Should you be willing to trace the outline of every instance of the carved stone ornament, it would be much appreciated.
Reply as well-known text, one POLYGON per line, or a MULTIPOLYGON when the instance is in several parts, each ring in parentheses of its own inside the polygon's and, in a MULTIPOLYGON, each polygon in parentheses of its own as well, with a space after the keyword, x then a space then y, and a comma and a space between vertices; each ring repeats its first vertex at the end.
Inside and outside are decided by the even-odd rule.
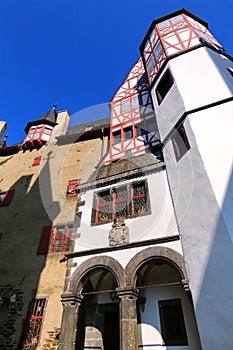
POLYGON ((109 246, 112 246, 125 244, 129 243, 129 229, 126 225, 123 218, 115 219, 111 229, 109 233, 109 246))

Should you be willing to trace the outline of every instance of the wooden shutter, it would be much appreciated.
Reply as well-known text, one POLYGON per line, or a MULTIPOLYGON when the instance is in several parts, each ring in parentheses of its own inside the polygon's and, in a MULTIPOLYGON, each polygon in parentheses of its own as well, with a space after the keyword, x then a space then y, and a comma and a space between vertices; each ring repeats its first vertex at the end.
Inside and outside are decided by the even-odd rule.
POLYGON ((35 156, 32 166, 36 166, 40 165, 40 164, 42 157, 43 156, 37 156, 36 158, 35 156))
POLYGON ((49 248, 52 232, 52 226, 45 226, 43 229, 40 240, 38 248, 37 254, 47 254, 49 250, 49 248))
POLYGON ((12 190, 10 190, 6 191, 2 204, 2 206, 9 206, 14 195, 15 191, 13 188, 12 190))

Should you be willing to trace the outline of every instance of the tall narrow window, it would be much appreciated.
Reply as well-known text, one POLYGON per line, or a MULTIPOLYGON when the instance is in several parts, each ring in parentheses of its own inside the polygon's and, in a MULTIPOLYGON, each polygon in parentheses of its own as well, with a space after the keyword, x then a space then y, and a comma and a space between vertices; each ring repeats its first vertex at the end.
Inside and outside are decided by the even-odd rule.
POLYGON ((175 133, 171 138, 175 154, 177 162, 178 161, 179 161, 190 148, 190 146, 185 130, 183 125, 179 126, 181 127, 178 127, 175 133))
POLYGON ((34 300, 31 311, 29 322, 27 326, 26 332, 23 345, 22 350, 35 350, 37 347, 39 340, 42 326, 42 322, 44 317, 46 305, 46 298, 39 298, 34 300))
POLYGON ((117 144, 121 142, 121 130, 119 130, 113 133, 114 140, 114 144, 117 144))
POLYGON ((125 136, 125 140, 131 139, 133 136, 133 130, 132 126, 128 127, 124 129, 125 136))
POLYGON ((169 300, 164 300, 158 301, 161 329, 162 337, 164 342, 166 346, 184 345, 188 345, 187 337, 184 320, 182 308, 180 299, 171 299, 169 300))
POLYGON ((141 214, 145 212, 146 212, 146 198, 145 183, 143 182, 138 182, 140 183, 135 183, 133 184, 131 189, 132 193, 131 195, 132 201, 132 215, 141 214))
POLYGON ((157 86, 156 90, 156 94, 158 102, 159 105, 163 100, 172 86, 174 82, 173 78, 169 70, 168 69, 160 80, 157 86))
POLYGON ((125 186, 123 187, 117 188, 114 190, 113 191, 113 218, 116 219, 114 218, 125 217, 123 218, 127 217, 128 212, 127 207, 127 187, 125 186))
POLYGON ((54 227, 52 235, 51 243, 50 252, 54 254, 55 253, 67 252, 71 250, 71 227, 63 226, 59 227, 54 227))
POLYGON ((109 190, 98 193, 96 193, 96 199, 95 204, 96 202, 95 215, 95 222, 97 223, 104 222, 108 222, 111 218, 111 199, 110 190, 109 190))

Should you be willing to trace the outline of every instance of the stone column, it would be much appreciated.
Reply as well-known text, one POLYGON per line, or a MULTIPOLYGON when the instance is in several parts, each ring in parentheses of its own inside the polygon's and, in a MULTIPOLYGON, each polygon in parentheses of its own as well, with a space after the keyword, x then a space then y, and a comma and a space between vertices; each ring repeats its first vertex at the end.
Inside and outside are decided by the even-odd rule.
POLYGON ((62 318, 61 331, 59 339, 59 343, 58 350, 75 350, 76 335, 78 322, 78 318, 79 310, 83 297, 82 295, 74 295, 70 293, 66 293, 61 295, 63 307, 63 313, 62 318))
POLYGON ((119 288, 115 291, 117 291, 117 295, 120 300, 120 350, 138 350, 138 346, 137 323, 137 313, 136 304, 138 293, 134 289, 129 287, 119 288))

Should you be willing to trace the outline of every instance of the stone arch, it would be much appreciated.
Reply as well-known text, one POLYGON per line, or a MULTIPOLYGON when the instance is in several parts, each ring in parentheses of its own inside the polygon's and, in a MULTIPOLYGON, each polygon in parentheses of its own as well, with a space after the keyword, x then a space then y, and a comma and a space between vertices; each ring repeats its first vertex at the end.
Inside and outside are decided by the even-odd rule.
POLYGON ((160 258, 166 261, 172 265, 177 269, 180 274, 182 282, 187 284, 188 279, 182 255, 172 249, 167 247, 155 246, 156 247, 151 247, 143 250, 135 255, 128 263, 125 269, 125 280, 126 286, 131 286, 136 287, 136 275, 139 268, 146 262, 152 259, 156 258, 160 258))
POLYGON ((94 257, 89 259, 81 264, 75 271, 71 279, 68 291, 74 294, 79 294, 83 285, 82 284, 82 278, 92 270, 96 269, 97 267, 101 267, 108 270, 115 276, 118 286, 118 287, 122 287, 124 284, 124 270, 120 263, 113 258, 108 256, 102 256, 98 257, 94 257))

